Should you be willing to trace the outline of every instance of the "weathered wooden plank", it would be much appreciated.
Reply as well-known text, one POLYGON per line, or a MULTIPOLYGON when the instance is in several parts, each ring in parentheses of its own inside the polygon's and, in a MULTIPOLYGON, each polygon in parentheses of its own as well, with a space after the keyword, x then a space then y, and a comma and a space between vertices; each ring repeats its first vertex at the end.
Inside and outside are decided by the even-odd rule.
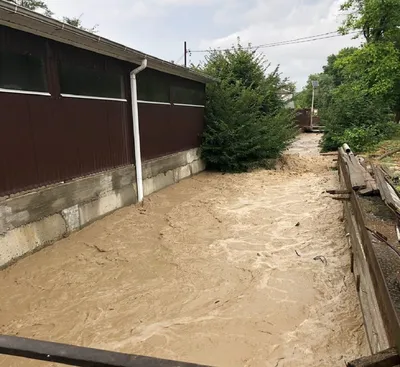
POLYGON ((330 152, 320 153, 321 156, 337 156, 338 154, 337 150, 336 152, 330 152))
POLYGON ((353 190, 348 168, 342 153, 339 157, 340 179, 342 186, 344 185, 351 192, 351 201, 344 203, 347 224, 350 220, 357 233, 353 233, 347 225, 345 229, 349 232, 352 239, 353 251, 359 255, 356 258, 355 275, 362 274, 363 276, 360 286, 362 288, 366 278, 370 287, 359 293, 360 300, 368 300, 368 306, 364 307, 365 303, 363 304, 363 313, 372 304, 375 311, 370 314, 366 312, 367 316, 372 314, 371 318, 365 317, 366 321, 371 320, 370 325, 366 324, 371 348, 376 352, 394 345, 400 350, 400 323, 396 309, 392 301, 384 275, 373 246, 373 240, 377 240, 366 228, 364 216, 357 193, 353 190), (353 245, 359 243, 359 247, 353 245), (363 264, 359 268, 358 264, 363 264))
POLYGON ((347 154, 344 148, 340 148, 339 151, 342 157, 348 168, 350 178, 353 190, 365 189, 367 187, 364 176, 364 170, 358 160, 351 151, 347 154))
POLYGON ((360 194, 365 196, 366 195, 375 195, 379 194, 379 190, 376 182, 374 178, 372 177, 367 168, 360 160, 360 157, 358 160, 363 173, 365 182, 366 184, 366 188, 359 191, 360 194))
POLYGON ((383 171, 379 166, 373 166, 376 182, 378 186, 382 200, 394 211, 398 214, 400 214, 400 199, 395 190, 387 180, 383 171))
POLYGON ((346 195, 348 196, 334 197, 332 197, 333 200, 342 201, 348 201, 350 200, 350 196, 346 195))
POLYGON ((334 189, 331 190, 326 190, 325 192, 329 194, 335 195, 336 194, 348 194, 352 193, 346 190, 334 189))
POLYGON ((400 358, 397 352, 396 348, 390 348, 383 351, 368 357, 364 357, 353 361, 346 364, 349 367, 394 367, 400 364, 400 358))
POLYGON ((376 293, 374 289, 368 264, 366 259, 357 225, 356 220, 352 212, 352 206, 350 202, 345 202, 344 206, 345 222, 346 232, 350 234, 348 238, 352 247, 352 254, 354 254, 354 276, 356 280, 359 274, 361 279, 359 297, 364 319, 364 326, 366 330, 369 344, 372 352, 375 353, 390 347, 387 337, 384 323, 379 308, 376 293))
POLYGON ((383 159, 400 151, 400 148, 396 148, 398 149, 395 149, 384 154, 379 157, 378 156, 378 160, 382 160, 383 159))
POLYGON ((37 360, 48 361, 81 367, 206 367, 196 364, 186 363, 143 356, 127 354, 63 344, 37 340, 13 336, 0 335, 0 354, 3 354, 28 358, 37 360))
POLYGON ((375 179, 377 183, 380 193, 380 195, 383 201, 386 202, 386 198, 387 190, 384 177, 382 171, 377 168, 379 167, 373 166, 373 170, 375 179))
POLYGON ((398 241, 399 244, 400 242, 400 229, 399 220, 396 225, 396 233, 398 241))

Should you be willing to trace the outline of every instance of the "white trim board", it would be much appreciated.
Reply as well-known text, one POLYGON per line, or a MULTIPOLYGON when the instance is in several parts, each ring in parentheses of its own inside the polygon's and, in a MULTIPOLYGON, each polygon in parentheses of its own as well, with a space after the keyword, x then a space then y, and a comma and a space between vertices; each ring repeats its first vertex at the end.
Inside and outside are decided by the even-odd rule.
POLYGON ((32 91, 22 90, 10 89, 0 88, 0 93, 10 93, 17 94, 32 95, 47 96, 51 96, 51 94, 47 92, 32 91))
POLYGON ((171 105, 171 103, 165 102, 148 101, 143 100, 139 100, 136 102, 144 104, 149 104, 164 105, 171 105))
POLYGON ((61 97, 68 98, 88 99, 99 100, 117 101, 122 102, 127 102, 127 99, 117 98, 102 97, 92 96, 80 95, 68 94, 60 93, 61 97))
POLYGON ((203 108, 206 106, 202 105, 188 104, 177 103, 174 103, 175 106, 190 107, 203 108))

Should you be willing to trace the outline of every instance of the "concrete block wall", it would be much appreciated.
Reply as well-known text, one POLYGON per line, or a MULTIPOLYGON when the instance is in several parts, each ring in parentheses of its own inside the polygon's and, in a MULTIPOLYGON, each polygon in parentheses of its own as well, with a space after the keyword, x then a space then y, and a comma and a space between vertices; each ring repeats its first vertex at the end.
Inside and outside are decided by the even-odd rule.
POLYGON ((143 182, 144 196, 146 196, 161 189, 178 182, 183 179, 199 173, 205 169, 205 164, 200 158, 200 153, 199 149, 192 149, 187 151, 173 154, 148 161, 143 164, 143 182))
POLYGON ((68 235, 72 232, 80 229, 97 219, 121 207, 135 203, 137 199, 134 169, 133 165, 112 170, 24 193, 0 200, 0 267, 5 265, 17 258, 68 235))
MULTIPOLYGON (((21 256, 38 249, 68 235, 72 232, 80 229, 100 218, 120 208, 137 202, 135 166, 123 167, 54 185, 0 199, 0 267, 5 266, 21 256)), ((143 164, 143 183, 145 196, 197 173, 205 169, 204 163, 200 159, 199 149, 192 149, 187 151, 174 154, 148 161, 143 164)))

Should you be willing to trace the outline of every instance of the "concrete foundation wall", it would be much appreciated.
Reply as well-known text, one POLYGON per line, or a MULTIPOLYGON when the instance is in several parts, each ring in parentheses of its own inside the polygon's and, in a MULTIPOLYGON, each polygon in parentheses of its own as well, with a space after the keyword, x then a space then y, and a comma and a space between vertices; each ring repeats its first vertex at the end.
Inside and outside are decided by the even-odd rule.
POLYGON ((200 153, 199 149, 192 149, 187 151, 174 154, 155 159, 148 161, 143 164, 143 181, 144 195, 146 196, 165 187, 178 182, 183 179, 199 173, 205 169, 205 164, 200 158, 200 153))
MULTIPOLYGON (((24 255, 68 235, 72 232, 80 229, 100 218, 120 208, 137 202, 136 181, 135 169, 132 165, 120 168, 63 183, 0 199, 0 267, 4 266, 24 255)), ((206 168, 200 158, 198 148, 148 161, 143 164, 143 183, 145 196, 199 172, 206 168)))

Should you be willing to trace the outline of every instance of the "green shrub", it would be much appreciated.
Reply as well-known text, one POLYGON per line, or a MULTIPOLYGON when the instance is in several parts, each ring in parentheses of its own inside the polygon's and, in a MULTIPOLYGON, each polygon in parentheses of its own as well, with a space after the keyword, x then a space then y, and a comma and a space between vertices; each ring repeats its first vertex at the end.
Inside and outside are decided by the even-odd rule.
POLYGON ((203 135, 202 150, 202 157, 207 164, 208 168, 226 172, 242 172, 257 167, 265 166, 267 160, 278 157, 293 139, 296 133, 294 126, 294 113, 284 108, 284 103, 278 94, 288 81, 282 81, 277 69, 272 73, 265 75, 264 60, 251 51, 245 50, 239 46, 232 51, 212 53, 202 70, 209 74, 219 78, 219 82, 207 86, 206 118, 206 127, 203 135))

